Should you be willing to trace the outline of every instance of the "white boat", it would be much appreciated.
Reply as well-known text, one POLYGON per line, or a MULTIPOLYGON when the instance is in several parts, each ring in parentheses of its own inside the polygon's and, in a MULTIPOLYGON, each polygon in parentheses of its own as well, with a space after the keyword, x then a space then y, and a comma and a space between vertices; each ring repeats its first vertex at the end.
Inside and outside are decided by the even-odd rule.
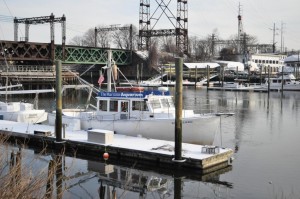
POLYGON ((233 82, 224 82, 223 85, 224 90, 234 89, 239 90, 252 90, 256 88, 261 88, 261 85, 260 84, 250 83, 249 84, 248 80, 242 79, 235 79, 235 81, 233 82))
MULTIPOLYGON (((131 136, 138 136, 155 139, 174 141, 175 135, 175 108, 173 98, 167 90, 167 87, 160 87, 158 90, 144 91, 144 87, 118 87, 115 92, 111 90, 111 78, 115 78, 112 72, 114 67, 111 63, 111 53, 108 53, 108 63, 106 68, 108 80, 108 91, 102 92, 98 92, 96 110, 94 111, 88 111, 77 109, 72 109, 62 110, 62 122, 68 130, 82 130, 95 129, 110 130, 116 133, 131 136)), ((212 145, 218 127, 220 114, 195 114, 193 110, 182 110, 182 142, 195 144, 212 145)), ((48 113, 48 124, 55 125, 56 113, 48 113)))
MULTIPOLYGON (((70 125, 72 127, 79 127, 83 130, 94 129, 98 129, 111 130, 118 134, 122 134, 130 136, 139 136, 149 138, 174 141, 175 133, 175 107, 173 102, 173 98, 166 89, 168 88, 164 87, 154 91, 144 91, 143 87, 119 87, 117 92, 99 92, 97 98, 97 111, 85 111, 74 109, 63 110, 63 114, 62 119, 64 124, 70 125), (72 124, 72 122, 80 122, 80 124, 72 124)), ((217 130, 220 115, 216 114, 195 114, 193 110, 182 110, 182 141, 186 143, 201 144, 212 144, 217 130)), ((49 125, 54 125, 56 116, 55 113, 49 113, 48 118, 49 125)))
POLYGON ((0 119, 2 120, 6 120, 19 122, 32 123, 41 123, 45 121, 47 121, 47 112, 44 111, 46 110, 37 110, 33 108, 33 104, 29 103, 21 102, 0 102, 0 119))
MULTIPOLYGON (((294 75, 290 73, 291 74, 285 74, 277 76, 279 77, 274 77, 270 78, 270 90, 280 90, 283 88, 284 91, 300 91, 300 82, 299 80, 297 81, 294 75)), ((260 88, 267 89, 268 89, 269 79, 267 78, 266 77, 264 85, 260 88)))
MULTIPOLYGON (((0 100, 0 119, 2 120, 6 120, 19 122, 30 123, 41 123, 47 121, 48 113, 43 109, 35 109, 33 104, 32 103, 20 102, 1 102, 0 100)), ((27 90, 5 91, 0 91, 0 94, 33 94, 33 93, 37 94, 39 93, 54 92, 54 90, 52 89, 48 89, 44 90, 27 90)))

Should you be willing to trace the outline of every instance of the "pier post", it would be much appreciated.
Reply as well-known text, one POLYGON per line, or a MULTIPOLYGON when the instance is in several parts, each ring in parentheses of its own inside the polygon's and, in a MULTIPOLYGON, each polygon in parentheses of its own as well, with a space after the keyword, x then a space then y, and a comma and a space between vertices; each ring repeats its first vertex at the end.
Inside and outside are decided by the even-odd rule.
POLYGON ((268 65, 268 97, 269 99, 270 87, 270 82, 271 84, 270 79, 270 65, 268 65))
POLYGON ((263 65, 260 65, 260 85, 262 85, 262 69, 263 65))
POLYGON ((56 62, 56 122, 55 126, 56 142, 61 142, 62 140, 62 87, 62 82, 61 65, 61 61, 59 60, 57 61, 56 62))
POLYGON ((210 80, 210 67, 211 66, 207 65, 207 88, 209 88, 210 80))
POLYGON ((284 71, 283 73, 284 69, 284 66, 282 66, 282 73, 281 86, 281 94, 283 94, 283 90, 284 80, 284 71))
POLYGON ((221 85, 223 88, 224 84, 224 65, 221 65, 222 75, 222 85, 221 85))
POLYGON ((195 67, 195 90, 197 86, 197 64, 195 67))
POLYGON ((182 86, 183 72, 183 59, 181 58, 176 58, 175 67, 176 71, 175 100, 175 147, 175 162, 183 160, 182 159, 182 90, 183 84, 182 86))
POLYGON ((181 194, 182 190, 182 177, 179 177, 175 176, 174 179, 174 199, 181 199, 182 197, 182 192, 181 194))

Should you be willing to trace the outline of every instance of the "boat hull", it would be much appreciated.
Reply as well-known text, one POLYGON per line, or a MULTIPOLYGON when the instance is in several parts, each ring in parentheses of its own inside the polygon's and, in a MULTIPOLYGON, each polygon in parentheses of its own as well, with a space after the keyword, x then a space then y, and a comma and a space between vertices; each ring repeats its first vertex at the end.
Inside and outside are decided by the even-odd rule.
POLYGON ((29 123, 41 123, 47 121, 48 113, 43 110, 27 110, 25 111, 19 111, 13 112, 15 111, 9 112, 0 112, 0 117, 2 120, 6 120, 18 122, 29 123))
MULTIPOLYGON (((92 116, 92 115, 85 114, 86 117, 79 117, 67 116, 65 115, 62 117, 63 123, 70 123, 70 119, 72 118, 77 120, 80 119, 80 127, 82 130, 95 129, 101 129, 114 131, 117 134, 121 134, 131 136, 138 136, 155 139, 174 141, 175 135, 175 118, 148 119, 127 119, 107 120, 103 119, 103 116, 97 115, 92 116)), ((198 117, 183 118, 182 123, 182 141, 185 143, 199 144, 206 145, 213 144, 214 138, 218 127, 219 117, 215 115, 202 115, 198 117)), ((53 125, 55 120, 55 114, 49 113, 48 121, 50 125, 53 125)))

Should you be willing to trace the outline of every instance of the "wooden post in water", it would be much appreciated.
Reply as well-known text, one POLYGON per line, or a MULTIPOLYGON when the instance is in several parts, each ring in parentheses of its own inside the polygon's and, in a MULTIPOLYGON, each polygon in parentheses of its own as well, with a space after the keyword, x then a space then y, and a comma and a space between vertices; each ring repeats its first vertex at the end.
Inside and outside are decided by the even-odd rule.
POLYGON ((281 94, 283 94, 283 87, 285 82, 284 81, 284 76, 283 69, 284 71, 284 66, 282 66, 282 74, 281 87, 281 94))
POLYGON ((50 160, 48 166, 48 173, 46 187, 46 192, 45 194, 46 198, 52 198, 53 187, 54 175, 55 165, 53 164, 55 164, 53 160, 50 160))
POLYGON ((270 82, 271 84, 270 79, 270 65, 268 65, 268 97, 269 99, 270 87, 270 82))
POLYGON ((63 194, 63 172, 62 165, 63 167, 62 162, 62 153, 61 153, 57 155, 56 158, 55 164, 56 168, 55 167, 56 171, 55 173, 56 181, 56 189, 57 199, 61 199, 63 194))
POLYGON ((195 90, 197 86, 197 64, 195 67, 195 90))
POLYGON ((222 75, 222 85, 221 85, 223 88, 224 84, 224 65, 221 65, 222 75))
POLYGON ((175 95, 175 159, 172 160, 176 162, 181 162, 182 160, 182 92, 183 84, 182 86, 183 72, 183 59, 181 58, 176 58, 175 62, 176 76, 175 95))
POLYGON ((59 60, 57 61, 56 62, 56 122, 55 126, 56 142, 62 142, 62 88, 62 84, 61 61, 59 60))
POLYGON ((209 88, 210 80, 210 67, 211 66, 207 65, 207 88, 209 88))
POLYGON ((174 199, 181 199, 182 197, 182 192, 181 194, 182 186, 182 177, 180 177, 174 176, 174 199))
POLYGON ((260 65, 260 85, 262 85, 262 69, 263 65, 260 65))

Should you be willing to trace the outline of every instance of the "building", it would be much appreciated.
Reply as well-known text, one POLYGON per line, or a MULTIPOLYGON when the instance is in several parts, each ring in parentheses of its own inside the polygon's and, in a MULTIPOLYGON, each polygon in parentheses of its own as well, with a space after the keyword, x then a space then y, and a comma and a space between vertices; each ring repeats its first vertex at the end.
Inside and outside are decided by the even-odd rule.
POLYGON ((267 73, 268 69, 269 66, 270 68, 270 72, 272 73, 276 73, 280 71, 281 71, 282 66, 284 66, 284 61, 287 56, 282 54, 275 54, 269 53, 271 54, 255 54, 251 55, 250 60, 248 60, 258 65, 259 69, 260 67, 262 71, 262 73, 267 73))
POLYGON ((195 77, 199 78, 206 77, 207 75, 207 71, 209 65, 209 71, 210 75, 216 74, 219 73, 220 67, 221 66, 217 63, 184 63, 184 74, 188 75, 190 79, 191 78, 195 78, 195 77))

